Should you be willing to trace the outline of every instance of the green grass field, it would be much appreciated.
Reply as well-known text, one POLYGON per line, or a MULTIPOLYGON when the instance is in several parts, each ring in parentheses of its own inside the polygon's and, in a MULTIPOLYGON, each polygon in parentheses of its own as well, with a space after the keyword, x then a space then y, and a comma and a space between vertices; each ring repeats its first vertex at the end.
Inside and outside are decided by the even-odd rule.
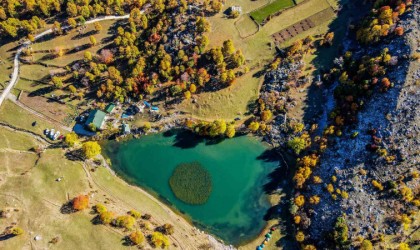
POLYGON ((281 10, 290 7, 292 7, 294 4, 293 0, 275 0, 275 1, 265 6, 250 13, 251 17, 258 23, 260 24, 269 16, 276 13, 281 10))

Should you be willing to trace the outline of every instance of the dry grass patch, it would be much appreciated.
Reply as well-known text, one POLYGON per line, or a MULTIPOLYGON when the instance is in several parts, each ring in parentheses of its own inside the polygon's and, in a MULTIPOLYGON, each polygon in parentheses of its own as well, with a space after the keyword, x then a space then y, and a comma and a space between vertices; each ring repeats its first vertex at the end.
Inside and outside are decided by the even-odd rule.
POLYGON ((25 150, 29 150, 39 145, 40 143, 35 139, 31 137, 29 137, 21 133, 14 131, 1 127, 0 128, 0 149, 6 149, 25 150))
POLYGON ((74 121, 75 114, 75 110, 67 104, 63 104, 49 100, 47 98, 40 96, 35 96, 29 97, 27 92, 22 92, 20 96, 20 101, 27 106, 32 108, 38 112, 41 113, 50 118, 64 124, 69 125, 74 121))
POLYGON ((15 127, 25 129, 31 131, 44 137, 45 139, 44 133, 45 128, 54 128, 56 132, 59 127, 36 116, 21 108, 9 100, 5 100, 0 108, 0 121, 11 125, 15 127), (31 126, 35 120, 37 122, 36 126, 31 126))
POLYGON ((246 37, 250 36, 258 32, 258 25, 247 15, 243 15, 239 17, 239 18, 235 24, 235 25, 239 32, 240 36, 245 38, 246 37))

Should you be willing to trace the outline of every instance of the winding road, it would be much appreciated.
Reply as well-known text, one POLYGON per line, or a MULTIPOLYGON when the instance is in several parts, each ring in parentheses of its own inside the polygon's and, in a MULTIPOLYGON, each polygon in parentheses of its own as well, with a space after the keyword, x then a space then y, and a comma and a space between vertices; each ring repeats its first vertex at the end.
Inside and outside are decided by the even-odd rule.
MULTIPOLYGON (((11 76, 11 81, 10 79, 9 83, 0 96, 0 106, 1 106, 3 102, 9 94, 18 81, 19 77, 19 59, 21 54, 23 50, 24 49, 30 45, 32 43, 29 41, 25 41, 18 49, 16 52, 14 59, 14 65, 13 72, 11 76)), ((108 20, 113 20, 128 19, 130 15, 125 15, 123 16, 107 16, 95 18, 85 22, 85 24, 91 24, 97 22, 108 20)), ((46 35, 53 33, 53 29, 49 29, 35 36, 35 40, 37 40, 41 38, 46 35)), ((65 26, 61 29, 65 29, 69 28, 69 26, 65 26)))

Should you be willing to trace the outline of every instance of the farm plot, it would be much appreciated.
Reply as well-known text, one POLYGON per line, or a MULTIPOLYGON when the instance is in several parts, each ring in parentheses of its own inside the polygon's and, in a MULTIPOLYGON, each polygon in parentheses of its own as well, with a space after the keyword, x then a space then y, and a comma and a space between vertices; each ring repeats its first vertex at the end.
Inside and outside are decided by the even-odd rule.
POLYGON ((257 23, 261 25, 269 16, 274 14, 286 8, 294 6, 294 4, 293 0, 275 0, 275 1, 256 10, 250 13, 250 15, 257 23))

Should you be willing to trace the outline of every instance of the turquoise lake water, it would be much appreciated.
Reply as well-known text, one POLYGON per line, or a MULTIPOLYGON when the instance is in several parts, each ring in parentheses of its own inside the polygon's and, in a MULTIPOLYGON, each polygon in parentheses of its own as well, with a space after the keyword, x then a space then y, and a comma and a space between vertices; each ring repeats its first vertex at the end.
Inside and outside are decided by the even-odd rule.
POLYGON ((141 139, 135 139, 124 142, 118 142, 112 141, 106 144, 103 150, 106 155, 111 158, 114 170, 128 181, 144 188, 169 203, 179 211, 187 215, 200 228, 215 235, 228 243, 238 245, 257 236, 265 225, 264 216, 270 206, 262 186, 269 181, 267 175, 278 166, 278 162, 259 159, 267 149, 264 145, 255 138, 247 136, 242 136, 217 142, 202 139, 185 131, 143 136, 141 139), (172 192, 168 181, 175 167, 181 163, 198 161, 211 173, 213 188, 210 197, 204 205, 189 205, 177 199, 172 192))

